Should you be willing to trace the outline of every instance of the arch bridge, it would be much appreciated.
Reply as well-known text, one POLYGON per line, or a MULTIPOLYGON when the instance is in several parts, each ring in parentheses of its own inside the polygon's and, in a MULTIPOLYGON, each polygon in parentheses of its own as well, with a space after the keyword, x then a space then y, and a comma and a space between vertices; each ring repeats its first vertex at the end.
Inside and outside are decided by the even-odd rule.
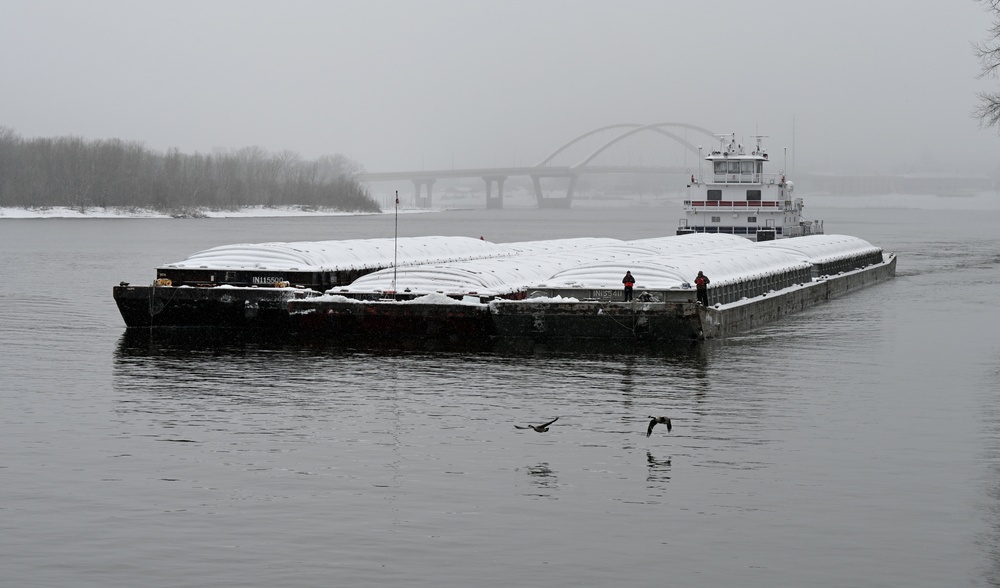
POLYGON ((398 172, 379 172, 358 174, 357 179, 363 182, 394 181, 413 181, 418 206, 428 208, 432 206, 433 183, 443 179, 481 178, 486 184, 486 208, 502 208, 504 183, 510 176, 526 176, 531 178, 536 200, 540 208, 567 208, 571 205, 579 177, 584 174, 682 174, 687 170, 676 166, 650 165, 599 165, 595 160, 615 146, 641 135, 653 135, 666 138, 697 157, 702 156, 699 147, 674 131, 690 131, 715 141, 717 137, 712 131, 692 124, 667 122, 650 124, 617 124, 600 127, 580 135, 560 146, 536 164, 527 166, 398 172), (547 196, 542 189, 542 179, 559 178, 568 180, 565 196, 547 196), (611 135, 594 149, 589 150, 581 157, 577 154, 570 164, 557 165, 556 162, 568 157, 594 137, 603 134, 611 135), (492 189, 494 184, 498 187, 495 196, 492 189))

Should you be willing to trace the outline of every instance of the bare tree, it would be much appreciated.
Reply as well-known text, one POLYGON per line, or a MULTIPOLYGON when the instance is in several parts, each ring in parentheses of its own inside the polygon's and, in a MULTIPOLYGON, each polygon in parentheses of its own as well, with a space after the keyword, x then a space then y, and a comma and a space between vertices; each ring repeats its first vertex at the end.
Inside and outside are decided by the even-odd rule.
POLYGON ((364 167, 358 163, 353 161, 341 154, 323 155, 317 161, 319 177, 324 181, 330 182, 338 180, 343 177, 353 178, 359 174, 364 173, 364 167))
MULTIPOLYGON (((979 0, 992 16, 992 25, 989 31, 989 38, 983 42, 974 44, 975 52, 981 63, 982 71, 979 78, 991 77, 996 78, 1000 72, 1000 0, 979 0)), ((978 92, 979 105, 972 113, 979 120, 984 127, 1000 127, 1000 91, 986 92, 988 91, 978 92)))

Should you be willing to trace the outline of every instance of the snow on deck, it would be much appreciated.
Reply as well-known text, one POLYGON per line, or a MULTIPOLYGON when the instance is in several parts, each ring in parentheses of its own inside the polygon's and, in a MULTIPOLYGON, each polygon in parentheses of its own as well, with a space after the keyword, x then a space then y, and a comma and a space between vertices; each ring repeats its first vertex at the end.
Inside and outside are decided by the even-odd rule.
MULTIPOLYGON (((508 294, 536 286, 561 287, 550 282, 554 276, 573 275, 575 280, 608 282, 608 286, 591 287, 620 287, 626 268, 634 272, 644 263, 655 264, 660 260, 697 252, 745 249, 753 247, 753 243, 744 238, 731 235, 705 234, 691 234, 623 242, 611 239, 566 239, 546 242, 518 243, 508 245, 525 253, 520 255, 443 264, 417 265, 394 270, 389 268, 360 277, 347 287, 336 288, 333 292, 358 294, 391 291, 419 294, 429 292, 456 294, 476 293, 481 296, 494 296, 508 294), (581 275, 580 268, 591 268, 581 275)), ((694 275, 682 278, 681 282, 693 280, 694 275)))
POLYGON ((277 242, 253 244, 239 244, 220 246, 195 253, 185 260, 163 266, 169 268, 192 269, 316 271, 381 268, 392 265, 395 258, 400 266, 429 263, 456 261, 514 255, 509 247, 469 237, 441 236, 386 238, 306 242, 277 242))
POLYGON ((393 291, 417 294, 437 293, 488 296, 504 295, 534 287, 608 289, 621 288, 626 269, 635 275, 637 289, 673 289, 690 287, 698 271, 704 271, 716 286, 771 275, 881 250, 859 238, 841 235, 817 235, 757 243, 736 235, 695 233, 691 234, 625 241, 608 238, 577 238, 497 244, 470 237, 443 236, 225 245, 196 253, 184 261, 164 266, 171 268, 238 269, 301 271, 325 271, 386 268, 361 277, 348 286, 336 289, 331 293, 352 294, 393 291))
POLYGON ((882 252, 881 249, 860 238, 844 235, 829 235, 823 234, 771 241, 760 243, 756 246, 768 249, 787 251, 798 255, 803 259, 815 264, 827 263, 864 255, 882 252))
POLYGON ((585 237, 581 238, 570 238, 507 243, 498 245, 502 248, 514 254, 520 255, 525 254, 541 254, 580 249, 585 248, 621 244, 625 241, 611 238, 596 238, 585 237))
POLYGON ((554 289, 621 289, 625 269, 632 271, 637 289, 673 289, 688 288, 701 270, 710 278, 712 286, 720 286, 748 279, 754 279, 811 267, 809 263, 802 260, 790 252, 758 249, 751 244, 749 248, 738 247, 710 251, 682 253, 665 257, 648 257, 636 259, 628 266, 604 261, 583 265, 556 274, 536 287, 554 289))

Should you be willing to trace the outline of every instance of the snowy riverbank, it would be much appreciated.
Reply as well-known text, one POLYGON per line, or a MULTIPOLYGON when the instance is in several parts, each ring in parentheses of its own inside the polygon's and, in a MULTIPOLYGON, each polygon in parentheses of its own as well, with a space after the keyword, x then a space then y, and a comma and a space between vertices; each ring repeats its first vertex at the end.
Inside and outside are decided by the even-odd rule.
MULTIPOLYGON (((344 216, 378 214, 391 214, 394 210, 385 210, 379 213, 359 212, 350 212, 302 207, 263 207, 259 206, 232 210, 191 209, 182 213, 168 213, 145 209, 103 207, 94 207, 82 209, 74 207, 49 207, 27 208, 0 207, 0 219, 9 218, 16 219, 39 218, 87 218, 91 219, 106 218, 238 218, 271 217, 324 216, 344 216)), ((399 213, 433 212, 433 209, 400 209, 399 213)))
MULTIPOLYGON (((214 210, 206 208, 191 208, 178 213, 169 213, 146 209, 90 207, 82 210, 75 207, 48 207, 26 208, 0 207, 0 219, 67 218, 95 219, 118 218, 255 218, 263 217, 350 216, 395 213, 391 207, 378 212, 349 212, 300 206, 270 207, 257 206, 233 210, 214 210)), ((944 210, 1000 210, 1000 192, 984 192, 962 196, 944 197, 930 194, 914 195, 903 194, 859 195, 848 196, 806 192, 795 195, 803 197, 810 210, 833 208, 869 209, 874 208, 944 210)), ((674 195, 664 198, 645 198, 637 197, 599 198, 583 196, 574 199, 573 206, 579 208, 681 208, 681 197, 674 195)), ((415 208, 410 204, 397 210, 401 214, 436 212, 484 207, 485 195, 480 198, 451 199, 443 197, 443 206, 427 209, 415 208)), ((505 200, 505 208, 536 208, 537 204, 532 200, 505 200)))

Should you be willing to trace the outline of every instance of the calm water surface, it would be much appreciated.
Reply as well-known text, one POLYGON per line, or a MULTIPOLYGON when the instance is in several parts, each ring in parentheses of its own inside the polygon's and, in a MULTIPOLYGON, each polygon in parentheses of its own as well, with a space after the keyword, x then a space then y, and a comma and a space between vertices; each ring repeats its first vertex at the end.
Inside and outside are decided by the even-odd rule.
MULTIPOLYGON (((506 349, 474 354, 416 350, 378 350, 127 336, 110 293, 117 282, 149 283, 156 264, 177 261, 200 249, 227 243, 393 236, 393 217, 196 220, 0 220, 0 585, 9 586, 692 586, 1000 586, 1000 211, 854 211, 816 210, 829 231, 859 236, 900 255, 897 279, 736 338, 682 350, 506 349), (675 428, 645 437, 646 416, 671 415, 675 428), (561 417, 546 434, 515 430, 514 426, 561 417)), ((399 235, 467 235, 502 241, 578 236, 638 238, 670 233, 678 215, 673 209, 459 211, 399 216, 399 235)))

